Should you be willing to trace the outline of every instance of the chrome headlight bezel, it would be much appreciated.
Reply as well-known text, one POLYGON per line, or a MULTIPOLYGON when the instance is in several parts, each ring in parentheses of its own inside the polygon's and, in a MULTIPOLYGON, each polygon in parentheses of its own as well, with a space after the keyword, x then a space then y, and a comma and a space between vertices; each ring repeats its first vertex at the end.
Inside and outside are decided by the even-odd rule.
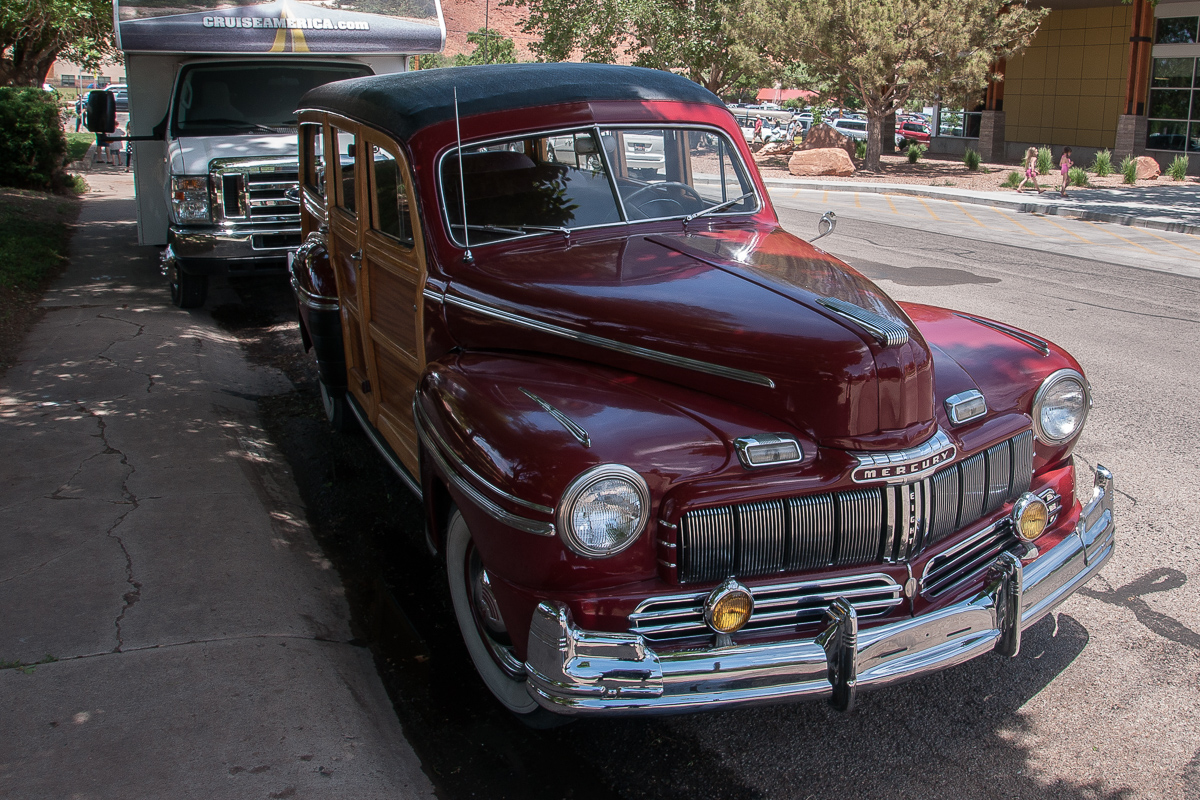
POLYGON ((171 208, 176 222, 180 224, 211 222, 211 207, 208 180, 207 175, 173 175, 171 179, 171 208))
POLYGON ((1061 445, 1077 437, 1084 428, 1092 403, 1092 398, 1089 384, 1082 374, 1075 369, 1065 368, 1056 371, 1043 380, 1035 395, 1031 411, 1035 435, 1039 441, 1051 445, 1061 445), (1078 384, 1082 392, 1084 402, 1078 425, 1069 433, 1060 437, 1051 436, 1044 428, 1042 419, 1043 405, 1051 391, 1067 380, 1078 384))
POLYGON ((589 558, 605 558, 618 554, 632 545, 644 532, 649 516, 650 497, 648 486, 640 474, 625 465, 617 464, 602 464, 585 470, 570 483, 560 499, 556 511, 557 530, 565 545, 574 553, 589 558), (581 540, 572 524, 575 505, 584 493, 599 483, 608 479, 624 482, 639 505, 639 514, 630 533, 624 540, 609 547, 599 548, 590 545, 581 540))

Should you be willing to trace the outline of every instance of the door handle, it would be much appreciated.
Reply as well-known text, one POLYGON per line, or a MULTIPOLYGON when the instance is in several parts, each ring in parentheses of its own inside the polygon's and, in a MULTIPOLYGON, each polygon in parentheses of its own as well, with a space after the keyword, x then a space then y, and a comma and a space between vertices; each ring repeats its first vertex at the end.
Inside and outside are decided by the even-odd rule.
POLYGON ((362 256, 362 250, 360 249, 350 254, 350 259, 355 262, 355 267, 361 269, 362 256))

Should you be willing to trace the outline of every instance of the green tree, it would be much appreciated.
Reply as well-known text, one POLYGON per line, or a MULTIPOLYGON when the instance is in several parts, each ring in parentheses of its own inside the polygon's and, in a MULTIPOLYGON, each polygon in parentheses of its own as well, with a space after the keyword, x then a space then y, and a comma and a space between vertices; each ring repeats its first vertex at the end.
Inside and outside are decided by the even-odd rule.
POLYGON ((1014 55, 1028 45, 1048 9, 1036 9, 1012 0, 746 0, 754 4, 749 27, 762 49, 783 65, 800 59, 811 76, 859 100, 868 117, 868 143, 865 168, 878 170, 884 118, 913 97, 933 95, 961 95, 985 86, 996 58, 1014 55))
POLYGON ((752 78, 756 83, 768 65, 757 50, 747 44, 742 32, 747 0, 504 0, 504 4, 524 6, 529 11, 524 31, 536 37, 530 48, 541 61, 566 61, 578 52, 584 61, 607 63, 618 61, 622 55, 630 57, 635 65, 678 72, 720 95, 752 78))
POLYGON ((475 44, 475 49, 470 53, 459 53, 454 57, 453 66, 479 65, 493 63, 514 63, 518 62, 514 41, 505 37, 493 29, 482 28, 468 34, 468 44, 475 44))
POLYGON ((55 59, 62 55, 87 70, 95 71, 102 61, 116 53, 112 27, 112 0, 5 0, 0 6, 0 85, 41 87, 55 59))

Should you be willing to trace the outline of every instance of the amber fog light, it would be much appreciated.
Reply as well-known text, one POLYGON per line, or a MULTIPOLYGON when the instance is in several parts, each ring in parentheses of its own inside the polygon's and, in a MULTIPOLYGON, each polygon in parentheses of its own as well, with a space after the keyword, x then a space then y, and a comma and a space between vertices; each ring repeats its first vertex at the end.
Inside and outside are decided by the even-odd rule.
POLYGON ((751 617, 754 605, 753 597, 747 589, 731 578, 712 592, 705 605, 705 620, 712 629, 723 634, 731 634, 742 628, 751 617))
POLYGON ((1038 538, 1046 529, 1049 517, 1049 510, 1047 504, 1040 497, 1028 492, 1020 497, 1014 505, 1012 516, 1015 530, 1020 537, 1027 541, 1032 541, 1038 538))

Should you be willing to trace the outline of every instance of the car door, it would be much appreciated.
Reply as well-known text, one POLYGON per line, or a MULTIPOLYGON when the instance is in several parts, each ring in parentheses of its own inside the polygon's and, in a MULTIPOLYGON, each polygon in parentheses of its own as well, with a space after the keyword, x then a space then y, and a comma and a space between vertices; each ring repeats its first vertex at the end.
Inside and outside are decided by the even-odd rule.
POLYGON ((370 421, 375 415, 375 395, 368 349, 364 344, 365 309, 369 300, 367 283, 363 274, 363 257, 361 212, 365 198, 360 161, 356 156, 360 148, 357 124, 330 114, 330 125, 325 141, 330 260, 333 265, 338 291, 347 373, 347 390, 370 421))
POLYGON ((419 475, 418 451, 412 404, 418 380, 425 366, 421 297, 426 277, 425 253, 409 169, 403 150, 383 134, 363 128, 358 160, 366 185, 361 224, 362 233, 361 262, 365 292, 361 318, 372 378, 374 403, 372 421, 411 476, 419 475))

